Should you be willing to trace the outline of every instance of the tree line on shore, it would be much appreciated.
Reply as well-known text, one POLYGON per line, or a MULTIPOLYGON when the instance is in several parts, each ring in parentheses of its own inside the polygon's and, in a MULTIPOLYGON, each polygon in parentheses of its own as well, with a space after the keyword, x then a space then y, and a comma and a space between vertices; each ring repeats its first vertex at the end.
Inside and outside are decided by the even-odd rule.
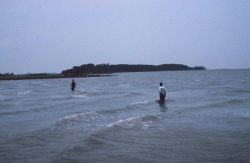
POLYGON ((1 74, 0 72, 0 76, 14 76, 16 74, 12 73, 5 73, 1 74))
POLYGON ((169 71, 188 70, 205 70, 206 68, 202 66, 189 67, 189 66, 181 64, 169 64, 155 65, 151 65, 135 64, 137 65, 121 64, 114 65, 106 64, 99 64, 95 65, 95 64, 90 63, 88 64, 84 64, 80 66, 74 66, 73 68, 65 70, 62 71, 62 74, 66 76, 75 76, 85 74, 98 74, 109 73, 128 72, 136 72, 155 71, 169 71))
POLYGON ((190 67, 186 65, 180 64, 173 64, 151 65, 147 65, 139 64, 135 65, 123 64, 112 65, 108 64, 94 64, 90 63, 88 64, 84 64, 80 66, 75 66, 71 69, 64 70, 60 73, 56 74, 57 73, 35 73, 19 74, 17 75, 13 73, 6 73, 0 74, 0 80, 12 80, 33 79, 41 79, 58 78, 77 77, 98 76, 99 76, 107 74, 123 72, 136 72, 157 71, 171 71, 192 70, 206 70, 206 68, 202 66, 190 67))

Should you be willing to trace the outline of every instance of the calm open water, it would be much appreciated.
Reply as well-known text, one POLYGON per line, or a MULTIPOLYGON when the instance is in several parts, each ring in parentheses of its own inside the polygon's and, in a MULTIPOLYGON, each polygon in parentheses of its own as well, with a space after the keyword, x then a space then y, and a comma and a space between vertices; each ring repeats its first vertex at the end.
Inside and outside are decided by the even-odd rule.
POLYGON ((250 70, 210 70, 206 71, 147 72, 141 73, 122 73, 109 77, 86 78, 76 79, 77 85, 76 91, 72 94, 70 87, 71 79, 30 80, 14 81, 0 81, 0 162, 6 163, 11 162, 33 162, 37 163, 54 162, 146 162, 250 162, 250 70), (164 82, 167 90, 167 104, 161 106, 154 101, 158 99, 158 86, 160 81, 164 82))

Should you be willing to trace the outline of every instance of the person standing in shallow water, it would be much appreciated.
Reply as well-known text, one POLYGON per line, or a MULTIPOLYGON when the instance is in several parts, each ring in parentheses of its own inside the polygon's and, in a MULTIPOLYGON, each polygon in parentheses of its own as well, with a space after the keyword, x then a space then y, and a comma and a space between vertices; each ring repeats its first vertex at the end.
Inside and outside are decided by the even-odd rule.
POLYGON ((165 87, 164 87, 162 82, 161 81, 159 88, 159 94, 160 98, 159 102, 162 104, 164 104, 165 103, 166 91, 165 87))
POLYGON ((71 83, 71 90, 74 91, 76 86, 76 81, 75 83, 74 78, 71 83))

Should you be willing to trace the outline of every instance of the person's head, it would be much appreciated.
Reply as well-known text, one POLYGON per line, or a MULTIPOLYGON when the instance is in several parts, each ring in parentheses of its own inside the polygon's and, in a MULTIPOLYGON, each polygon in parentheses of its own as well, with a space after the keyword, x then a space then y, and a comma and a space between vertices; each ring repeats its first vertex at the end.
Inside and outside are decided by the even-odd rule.
POLYGON ((74 82, 74 79, 72 79, 72 82, 74 82))
POLYGON ((162 84, 164 83, 160 82, 160 86, 164 85, 162 84))

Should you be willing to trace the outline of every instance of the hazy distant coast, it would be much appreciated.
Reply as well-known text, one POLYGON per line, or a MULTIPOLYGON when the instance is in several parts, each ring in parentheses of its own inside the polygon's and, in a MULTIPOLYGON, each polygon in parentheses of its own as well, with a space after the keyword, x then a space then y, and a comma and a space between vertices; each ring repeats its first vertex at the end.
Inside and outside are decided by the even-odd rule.
POLYGON ((190 67, 186 65, 180 64, 173 64, 151 65, 145 65, 139 64, 135 65, 123 64, 114 65, 106 64, 84 64, 80 66, 74 66, 74 67, 70 69, 64 70, 60 73, 38 73, 28 74, 16 75, 12 73, 10 73, 0 74, 0 80, 15 80, 36 79, 46 79, 63 78, 84 77, 94 77, 109 76, 113 73, 126 72, 137 72, 158 71, 174 71, 195 70, 206 70, 206 68, 202 66, 190 67))
POLYGON ((62 74, 66 76, 72 76, 89 73, 100 74, 105 73, 109 73, 128 72, 137 72, 156 71, 173 71, 192 70, 206 70, 206 68, 202 66, 190 67, 186 65, 180 64, 172 64, 152 65, 145 65, 139 64, 135 65, 123 64, 114 65, 106 64, 100 64, 96 65, 92 64, 83 64, 85 65, 78 66, 74 66, 73 68, 66 70, 62 71, 61 75, 62 74))
POLYGON ((38 73, 36 74, 25 74, 17 75, 13 74, 11 75, 3 74, 5 75, 0 75, 0 80, 20 80, 37 79, 50 79, 67 78, 71 78, 73 77, 78 78, 91 77, 95 77, 110 76, 114 76, 110 74, 84 74, 76 76, 69 76, 61 74, 56 74, 52 73, 54 74, 48 73, 38 73))

